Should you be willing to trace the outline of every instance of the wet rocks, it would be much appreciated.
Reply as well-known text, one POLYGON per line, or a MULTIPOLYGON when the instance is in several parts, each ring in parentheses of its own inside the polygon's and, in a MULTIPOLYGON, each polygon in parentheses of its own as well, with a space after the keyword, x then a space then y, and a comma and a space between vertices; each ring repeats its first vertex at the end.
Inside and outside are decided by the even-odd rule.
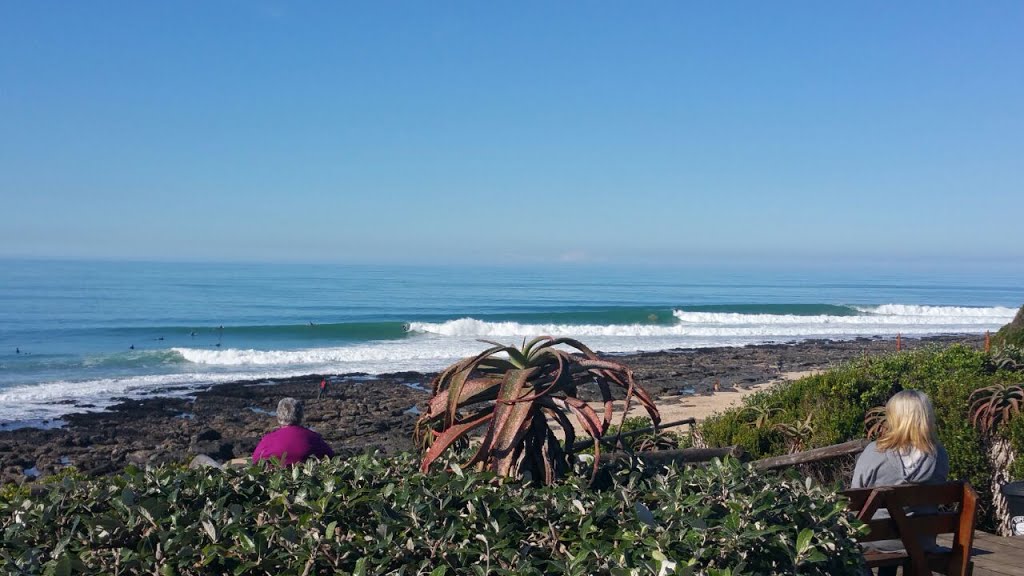
MULTIPOLYGON (((249 456, 262 435, 278 427, 274 413, 279 399, 289 396, 305 400, 305 424, 319 432, 341 457, 371 450, 387 454, 413 449, 412 434, 416 416, 411 407, 424 410, 432 375, 407 372, 376 377, 362 375, 331 376, 326 395, 317 400, 321 375, 282 379, 270 384, 265 381, 237 382, 213 386, 192 397, 128 399, 104 411, 65 415, 66 427, 54 429, 26 428, 0 431, 0 482, 25 482, 25 470, 35 467, 45 476, 71 463, 81 471, 92 475, 114 473, 129 465, 141 466, 171 462, 187 463, 196 454, 206 454, 218 460, 249 456)), ((727 348, 668 351, 611 356, 634 369, 638 382, 656 397, 668 394, 709 394, 717 382, 721 390, 752 385, 778 378, 783 372, 822 368, 864 355, 894 351, 894 342, 875 338, 840 342, 824 341, 727 348)), ((903 339, 905 348, 962 341, 981 347, 981 337, 947 337, 919 340, 903 339)), ((586 400, 600 397, 595 385, 579 391, 586 400)))

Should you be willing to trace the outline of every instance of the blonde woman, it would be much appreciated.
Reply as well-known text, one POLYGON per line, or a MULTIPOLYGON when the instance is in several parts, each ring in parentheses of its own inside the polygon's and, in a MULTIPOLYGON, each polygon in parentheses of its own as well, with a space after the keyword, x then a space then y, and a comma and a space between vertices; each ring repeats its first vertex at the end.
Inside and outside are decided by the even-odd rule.
MULTIPOLYGON (((937 438, 934 410, 928 396, 918 390, 904 390, 893 396, 885 406, 886 430, 876 441, 869 444, 858 458, 852 480, 852 488, 860 488, 909 484, 945 483, 949 470, 948 454, 937 438)), ((900 540, 872 542, 870 548, 886 551, 902 550, 903 546, 900 540)), ((935 548, 934 537, 930 541, 924 542, 926 549, 935 548)), ((889 515, 882 509, 875 516, 882 517, 889 515)), ((879 575, 896 573, 895 568, 890 572, 880 571, 879 575)))

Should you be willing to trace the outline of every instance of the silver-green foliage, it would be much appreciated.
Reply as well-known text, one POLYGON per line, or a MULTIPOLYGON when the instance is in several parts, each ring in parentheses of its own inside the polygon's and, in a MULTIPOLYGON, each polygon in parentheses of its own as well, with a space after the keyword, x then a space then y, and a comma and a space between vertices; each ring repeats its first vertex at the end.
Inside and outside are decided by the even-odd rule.
POLYGON ((66 478, 32 494, 11 490, 0 496, 0 574, 185 574, 607 574, 856 574, 859 555, 842 501, 830 491, 789 476, 763 475, 732 460, 653 476, 623 469, 608 490, 592 491, 586 478, 574 477, 553 486, 535 487, 451 467, 448 471, 422 475, 411 455, 388 460, 366 457, 307 464, 284 470, 244 469, 224 472, 166 467, 97 479, 66 478))

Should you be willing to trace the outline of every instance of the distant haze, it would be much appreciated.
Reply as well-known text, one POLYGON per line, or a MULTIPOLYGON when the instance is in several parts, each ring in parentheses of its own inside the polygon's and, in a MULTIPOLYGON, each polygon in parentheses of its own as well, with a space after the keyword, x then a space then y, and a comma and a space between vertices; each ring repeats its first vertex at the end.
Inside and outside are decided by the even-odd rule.
POLYGON ((616 264, 673 265, 723 260, 753 263, 935 263, 1024 268, 1024 2, 818 2, 579 2, 211 2, 125 3, 4 2, 0 15, 0 257, 160 260, 329 261, 364 263, 616 264))

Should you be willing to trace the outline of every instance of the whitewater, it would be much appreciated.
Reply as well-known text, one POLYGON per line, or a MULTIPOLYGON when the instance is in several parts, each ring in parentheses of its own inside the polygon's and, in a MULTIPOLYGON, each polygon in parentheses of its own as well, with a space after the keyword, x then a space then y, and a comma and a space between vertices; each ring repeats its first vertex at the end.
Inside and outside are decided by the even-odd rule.
POLYGON ((645 271, 589 269, 518 270, 332 266, 6 262, 0 269, 0 423, 55 418, 72 411, 101 410, 117 398, 183 394, 225 381, 264 380, 312 374, 431 372, 483 348, 482 339, 512 344, 539 335, 578 338, 593 349, 611 353, 791 342, 809 339, 977 334, 996 330, 1011 319, 1024 296, 1020 277, 994 275, 981 284, 971 275, 872 276, 859 273, 787 273, 666 270, 645 271))

